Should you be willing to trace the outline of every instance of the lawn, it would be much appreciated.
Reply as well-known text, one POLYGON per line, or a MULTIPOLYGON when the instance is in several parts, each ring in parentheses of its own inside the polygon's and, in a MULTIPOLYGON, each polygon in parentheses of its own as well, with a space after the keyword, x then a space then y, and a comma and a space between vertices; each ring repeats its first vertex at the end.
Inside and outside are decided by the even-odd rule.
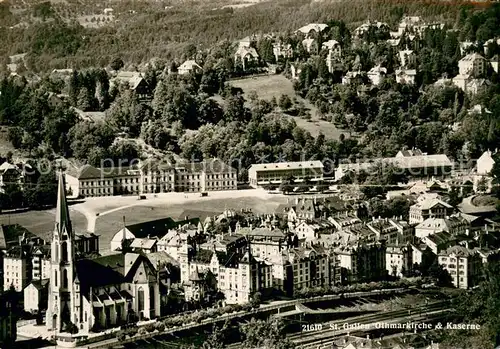
MULTIPOLYGON (((13 213, 9 214, 5 213, 0 215, 0 224, 8 225, 9 224, 18 224, 24 227, 29 231, 38 236, 44 239, 49 240, 53 231, 55 222, 55 209, 50 210, 36 211, 31 211, 19 213, 13 213)), ((70 215, 73 227, 77 233, 81 233, 86 232, 87 222, 84 215, 70 208, 70 215)))
POLYGON ((242 88, 244 95, 248 95, 250 92, 255 91, 260 99, 271 100, 274 96, 278 101, 280 96, 284 94, 290 96, 291 98, 295 97, 300 101, 302 101, 309 110, 312 119, 308 121, 299 117, 289 116, 295 120, 298 126, 309 132, 312 136, 316 137, 320 132, 324 134, 327 139, 333 139, 338 140, 343 133, 347 138, 349 135, 348 131, 338 129, 334 124, 317 118, 317 109, 307 101, 296 95, 292 82, 283 75, 269 75, 267 76, 258 76, 235 80, 231 80, 231 86, 242 88))

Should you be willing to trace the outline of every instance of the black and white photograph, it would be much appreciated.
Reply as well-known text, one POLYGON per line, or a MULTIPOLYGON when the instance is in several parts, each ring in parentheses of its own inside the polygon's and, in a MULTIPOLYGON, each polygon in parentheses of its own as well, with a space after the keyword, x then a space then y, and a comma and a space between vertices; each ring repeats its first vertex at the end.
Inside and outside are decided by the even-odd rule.
POLYGON ((500 2, 491 0, 0 0, 0 349, 500 349, 500 2))

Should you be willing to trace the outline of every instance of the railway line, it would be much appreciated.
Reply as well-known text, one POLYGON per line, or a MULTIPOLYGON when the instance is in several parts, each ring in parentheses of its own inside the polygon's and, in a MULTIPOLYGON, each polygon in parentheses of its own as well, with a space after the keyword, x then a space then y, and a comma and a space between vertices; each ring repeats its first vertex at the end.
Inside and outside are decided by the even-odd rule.
MULTIPOLYGON (((335 337, 350 333, 367 331, 376 329, 375 324, 380 323, 392 324, 423 321, 430 322, 440 318, 451 311, 449 300, 435 302, 412 310, 410 314, 406 309, 354 317, 308 326, 313 330, 292 334, 288 338, 296 344, 298 348, 311 348, 317 346, 317 343, 332 342, 335 337)), ((407 331, 413 331, 412 328, 407 331)))

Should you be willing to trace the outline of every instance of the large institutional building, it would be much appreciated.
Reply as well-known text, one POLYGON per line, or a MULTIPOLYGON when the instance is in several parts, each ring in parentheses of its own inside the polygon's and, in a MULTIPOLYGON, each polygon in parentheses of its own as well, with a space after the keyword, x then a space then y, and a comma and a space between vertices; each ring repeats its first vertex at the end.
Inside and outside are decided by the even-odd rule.
POLYGON ((85 165, 79 169, 69 168, 66 175, 68 188, 71 190, 72 196, 85 197, 94 197, 133 194, 137 195, 141 194, 173 192, 199 192, 237 189, 237 170, 217 159, 207 161, 196 163, 174 164, 161 163, 155 160, 148 160, 135 166, 121 166, 105 168, 97 168, 90 165, 85 165))
POLYGON ((323 180, 323 165, 321 161, 303 161, 301 162, 269 163, 251 165, 248 171, 250 185, 255 188, 263 185, 272 184, 279 184, 288 178, 292 178, 296 182, 301 182, 307 179, 314 181, 319 181, 323 180))

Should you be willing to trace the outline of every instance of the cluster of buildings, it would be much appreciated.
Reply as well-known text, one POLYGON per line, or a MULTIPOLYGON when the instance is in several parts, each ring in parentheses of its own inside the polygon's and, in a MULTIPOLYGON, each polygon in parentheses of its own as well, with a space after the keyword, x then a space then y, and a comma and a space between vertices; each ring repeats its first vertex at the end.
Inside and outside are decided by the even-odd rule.
POLYGON ((391 166, 411 177, 416 178, 449 177, 453 169, 453 164, 449 158, 444 154, 436 154, 430 155, 422 153, 419 149, 413 150, 404 150, 400 151, 393 157, 388 158, 372 159, 368 161, 362 162, 340 163, 335 170, 335 180, 339 180, 349 173, 357 173, 364 171, 369 173, 382 167, 387 167, 391 166))
MULTIPOLYGON (((297 198, 279 206, 273 214, 257 215, 247 210, 188 216, 178 221, 168 218, 128 225, 124 219, 123 226, 111 239, 111 255, 99 256, 99 236, 87 234, 76 234, 72 226, 66 201, 65 181, 62 172, 59 177, 55 226, 48 242, 34 237, 11 238, 7 227, 1 228, 3 288, 24 292, 24 310, 35 313, 45 313, 46 325, 57 333, 67 332, 73 325, 82 333, 115 326, 128 322, 161 316, 166 308, 168 296, 173 289, 179 289, 185 301, 197 303, 213 302, 221 297, 228 304, 245 304, 258 293, 267 298, 279 294, 292 296, 303 289, 384 280, 419 274, 421 266, 433 259, 448 271, 452 284, 459 288, 473 287, 481 280, 484 266, 490 254, 495 253, 500 246, 498 239, 499 225, 488 218, 456 211, 440 195, 443 189, 435 183, 423 185, 408 194, 417 198, 415 204, 410 207, 408 222, 401 217, 384 218, 368 217, 369 204, 358 199, 338 196, 297 198)), ((424 156, 416 150, 402 152, 401 156, 424 156)), ((270 166, 270 171, 290 170, 270 166)))
POLYGON ((489 60, 488 60, 480 54, 476 53, 469 53, 460 60, 458 65, 459 71, 458 75, 450 79, 448 78, 442 78, 435 82, 435 86, 440 86, 453 85, 468 93, 476 94, 484 88, 490 85, 490 82, 487 78, 487 72, 490 67, 496 72, 498 72, 498 64, 499 60, 497 56, 489 60))

